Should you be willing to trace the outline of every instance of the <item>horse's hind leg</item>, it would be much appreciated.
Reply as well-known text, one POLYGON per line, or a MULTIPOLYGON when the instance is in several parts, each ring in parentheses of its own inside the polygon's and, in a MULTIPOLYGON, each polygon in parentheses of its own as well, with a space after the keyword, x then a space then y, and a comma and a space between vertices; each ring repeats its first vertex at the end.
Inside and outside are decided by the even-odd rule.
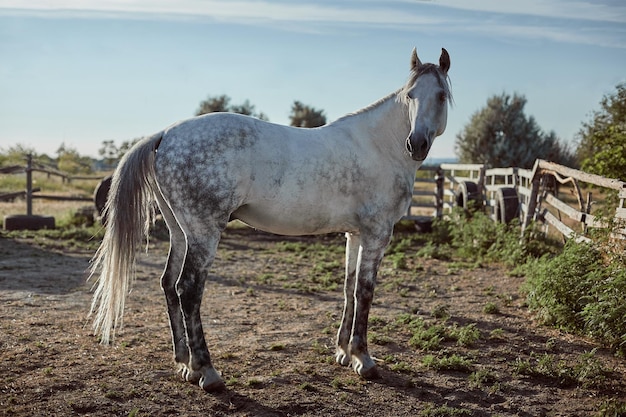
POLYGON ((180 303, 178 295, 176 291, 176 284, 181 274, 186 255, 187 247, 186 239, 183 231, 179 225, 169 206, 160 195, 157 194, 157 199, 161 213, 168 227, 170 235, 170 247, 166 265, 161 280, 161 287, 164 292, 167 303, 167 308, 171 330, 175 362, 180 365, 181 370, 185 370, 189 361, 189 351, 186 339, 186 335, 180 303))
POLYGON ((217 391, 225 388, 222 379, 213 367, 205 339, 200 314, 200 309, 204 286, 211 265, 215 257, 219 240, 221 233, 221 229, 215 229, 208 231, 203 228, 198 228, 203 232, 197 232, 196 239, 188 239, 188 250, 181 275, 176 285, 177 292, 185 326, 187 343, 189 348, 189 363, 183 373, 187 380, 193 382, 197 381, 202 388, 207 391, 217 391))
POLYGON ((344 366, 350 365, 351 359, 349 346, 354 316, 354 304, 357 262, 360 245, 360 235, 351 233, 346 233, 346 251, 345 272, 344 295, 344 307, 341 324, 337 334, 337 342, 335 359, 338 363, 344 366))

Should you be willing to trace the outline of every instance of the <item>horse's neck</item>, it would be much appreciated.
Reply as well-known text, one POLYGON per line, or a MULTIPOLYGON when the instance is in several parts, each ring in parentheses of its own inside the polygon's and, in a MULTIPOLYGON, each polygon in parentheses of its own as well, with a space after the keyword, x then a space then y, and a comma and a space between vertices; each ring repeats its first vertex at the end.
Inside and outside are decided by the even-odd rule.
POLYGON ((347 115, 332 124, 344 129, 346 128, 350 130, 354 136, 361 140, 371 141, 376 146, 398 155, 401 158, 406 156, 404 145, 406 139, 410 131, 410 126, 408 114, 408 109, 406 105, 397 100, 397 93, 393 93, 354 113, 347 115))

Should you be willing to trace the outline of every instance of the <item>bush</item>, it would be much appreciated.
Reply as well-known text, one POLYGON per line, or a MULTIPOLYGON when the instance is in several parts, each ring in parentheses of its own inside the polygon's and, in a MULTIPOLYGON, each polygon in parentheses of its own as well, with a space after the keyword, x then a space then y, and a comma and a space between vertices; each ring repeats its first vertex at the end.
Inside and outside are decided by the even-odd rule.
POLYGON ((527 300, 529 307, 537 312, 542 322, 549 325, 554 325, 565 330, 587 334, 604 343, 622 355, 626 354, 626 305, 623 298, 626 293, 626 272, 618 256, 605 253, 596 246, 568 241, 561 254, 553 257, 546 256, 528 263, 525 268, 527 280, 522 289, 527 293, 527 300))
MULTIPOLYGON (((451 251, 457 256, 472 262, 494 262, 503 263, 511 268, 524 263, 530 258, 537 257, 547 253, 556 253, 557 247, 554 242, 535 236, 528 232, 525 236, 521 236, 519 223, 513 222, 509 224, 497 223, 483 213, 479 212, 469 214, 460 209, 453 213, 450 219, 434 221, 431 237, 438 248, 437 253, 445 253, 451 251), (440 246, 449 247, 448 251, 443 250, 440 246)), ((443 256, 434 256, 430 256, 441 258, 443 256)))

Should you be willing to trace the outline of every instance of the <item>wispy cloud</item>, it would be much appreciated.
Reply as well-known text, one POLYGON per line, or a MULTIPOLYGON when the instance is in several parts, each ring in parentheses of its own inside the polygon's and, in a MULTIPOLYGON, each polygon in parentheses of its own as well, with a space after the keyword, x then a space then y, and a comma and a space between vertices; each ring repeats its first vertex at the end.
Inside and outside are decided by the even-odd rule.
POLYGON ((512 15, 536 16, 561 20, 570 19, 588 21, 603 22, 626 23, 626 4, 621 0, 601 0, 587 1, 565 0, 526 0, 522 2, 517 2, 497 0, 483 0, 470 2, 465 0, 436 0, 431 4, 439 6, 455 9, 512 15))
POLYGON ((213 19, 244 24, 277 25, 286 30, 310 32, 349 27, 364 30, 383 27, 407 31, 431 31, 501 37, 511 39, 542 39, 559 42, 626 48, 626 6, 622 0, 596 0, 592 1, 573 0, 527 0, 521 3, 498 0, 483 0, 472 2, 464 0, 391 0, 331 1, 233 0, 30 0, 0 0, 0 14, 21 14, 57 17, 95 17, 125 19, 157 19, 168 20, 191 19, 213 19))

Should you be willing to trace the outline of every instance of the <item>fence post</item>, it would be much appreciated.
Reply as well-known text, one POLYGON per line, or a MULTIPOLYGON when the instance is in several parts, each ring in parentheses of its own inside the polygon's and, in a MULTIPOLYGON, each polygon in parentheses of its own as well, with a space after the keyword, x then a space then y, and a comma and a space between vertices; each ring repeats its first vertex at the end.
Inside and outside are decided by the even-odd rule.
POLYGON ((436 187, 435 194, 436 218, 440 220, 443 216, 444 192, 444 186, 445 176, 443 171, 440 165, 436 171, 435 177, 436 187))
POLYGON ((32 197, 33 193, 32 184, 32 154, 27 154, 26 181, 26 200, 27 216, 32 216, 32 197))
POLYGON ((537 205, 537 201, 541 178, 539 165, 539 160, 536 160, 533 169, 532 173, 530 187, 531 185, 531 190, 528 203, 526 215, 523 221, 522 228, 522 235, 530 224, 534 217, 537 205))

